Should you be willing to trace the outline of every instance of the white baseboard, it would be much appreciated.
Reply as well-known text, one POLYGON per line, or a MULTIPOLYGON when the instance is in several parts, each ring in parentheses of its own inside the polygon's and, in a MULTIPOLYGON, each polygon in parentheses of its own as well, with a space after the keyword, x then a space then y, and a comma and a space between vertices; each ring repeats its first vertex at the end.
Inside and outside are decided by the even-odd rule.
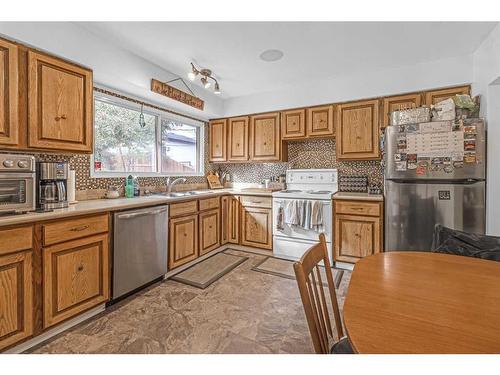
POLYGON ((2 353, 5 354, 17 354, 22 353, 31 348, 42 343, 47 340, 59 334, 80 323, 81 323, 102 312, 105 310, 105 303, 98 306, 81 314, 76 317, 65 322, 37 336, 7 350, 2 353))

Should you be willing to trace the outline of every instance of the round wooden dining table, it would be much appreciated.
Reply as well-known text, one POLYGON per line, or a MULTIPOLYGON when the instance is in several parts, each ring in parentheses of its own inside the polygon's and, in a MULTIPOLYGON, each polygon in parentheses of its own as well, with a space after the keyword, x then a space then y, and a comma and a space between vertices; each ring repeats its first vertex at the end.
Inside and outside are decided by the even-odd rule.
POLYGON ((386 252, 367 257, 357 262, 354 268, 344 305, 344 322, 348 337, 355 352, 363 354, 380 353, 500 353, 500 262, 460 256, 425 252, 386 252))

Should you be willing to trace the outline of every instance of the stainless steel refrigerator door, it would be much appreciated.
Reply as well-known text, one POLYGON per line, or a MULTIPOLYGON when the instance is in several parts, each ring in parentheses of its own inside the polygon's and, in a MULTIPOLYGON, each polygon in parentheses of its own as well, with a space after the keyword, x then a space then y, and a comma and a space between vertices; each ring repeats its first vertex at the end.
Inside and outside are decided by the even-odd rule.
POLYGON ((453 168, 450 173, 445 172, 444 168, 436 171, 427 168, 425 173, 420 175, 416 174, 416 169, 397 170, 396 165, 395 154, 399 154, 404 151, 398 151, 398 137, 405 137, 409 133, 405 131, 401 132, 399 126, 388 126, 385 131, 385 152, 384 154, 385 168, 385 179, 416 179, 420 180, 433 179, 451 180, 472 179, 485 179, 486 161, 486 139, 484 121, 481 119, 469 119, 464 121, 464 125, 474 124, 476 128, 475 144, 477 163, 464 163, 462 168, 453 168))
POLYGON ((410 183, 391 181, 386 181, 385 186, 385 251, 410 250, 430 251, 431 247, 434 227, 438 223, 451 228, 473 233, 485 234, 485 181, 468 184, 448 184, 410 183))
POLYGON ((113 298, 116 298, 136 289, 149 282, 167 273, 168 240, 168 206, 160 206, 114 213, 113 277, 113 298))

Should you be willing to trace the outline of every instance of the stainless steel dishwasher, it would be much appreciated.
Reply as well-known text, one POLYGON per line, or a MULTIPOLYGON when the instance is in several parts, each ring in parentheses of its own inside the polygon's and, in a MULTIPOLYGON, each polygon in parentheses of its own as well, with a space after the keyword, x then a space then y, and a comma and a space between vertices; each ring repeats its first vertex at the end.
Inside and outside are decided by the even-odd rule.
POLYGON ((113 293, 113 299, 123 296, 160 277, 167 273, 168 245, 168 205, 119 212, 114 214, 113 293))

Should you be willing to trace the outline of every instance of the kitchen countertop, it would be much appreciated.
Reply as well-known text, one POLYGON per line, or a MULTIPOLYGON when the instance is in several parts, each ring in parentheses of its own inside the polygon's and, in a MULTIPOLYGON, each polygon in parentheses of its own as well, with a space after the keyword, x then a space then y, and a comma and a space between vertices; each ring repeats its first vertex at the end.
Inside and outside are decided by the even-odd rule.
POLYGON ((168 197, 160 195, 154 195, 131 198, 101 199, 81 201, 66 208, 56 209, 51 212, 42 212, 38 213, 34 212, 17 215, 0 216, 0 227, 10 225, 23 224, 68 217, 103 212, 115 211, 174 203, 196 199, 225 195, 242 195, 265 196, 271 197, 271 192, 267 191, 262 192, 231 189, 208 190, 203 190, 202 194, 178 197, 168 197))
POLYGON ((340 200, 354 200, 375 201, 379 201, 379 202, 384 200, 384 196, 381 194, 355 193, 357 192, 338 192, 333 195, 333 199, 340 200))

